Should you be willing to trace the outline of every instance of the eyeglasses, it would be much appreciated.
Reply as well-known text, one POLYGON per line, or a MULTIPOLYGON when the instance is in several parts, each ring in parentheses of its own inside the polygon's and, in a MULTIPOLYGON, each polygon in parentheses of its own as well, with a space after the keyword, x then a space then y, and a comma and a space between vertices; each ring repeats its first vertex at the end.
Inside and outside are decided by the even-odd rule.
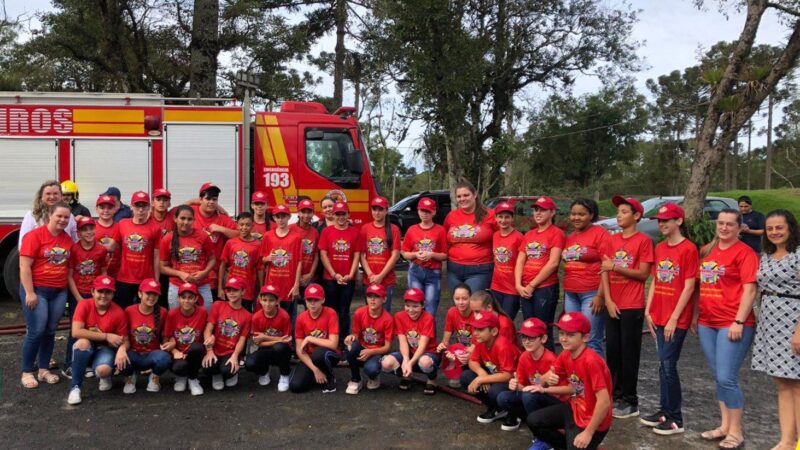
POLYGON ((542 335, 533 337, 521 334, 520 336, 520 340, 523 341, 534 341, 542 338, 542 335))

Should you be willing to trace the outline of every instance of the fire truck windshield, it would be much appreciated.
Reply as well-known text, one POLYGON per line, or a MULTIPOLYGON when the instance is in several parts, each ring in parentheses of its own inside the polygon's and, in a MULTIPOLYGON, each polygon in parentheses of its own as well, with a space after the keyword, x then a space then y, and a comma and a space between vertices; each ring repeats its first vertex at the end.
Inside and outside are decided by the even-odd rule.
POLYGON ((324 177, 344 188, 359 188, 361 184, 361 176, 364 170, 362 154, 355 146, 349 129, 323 129, 315 128, 306 130, 306 162, 309 168, 324 177))

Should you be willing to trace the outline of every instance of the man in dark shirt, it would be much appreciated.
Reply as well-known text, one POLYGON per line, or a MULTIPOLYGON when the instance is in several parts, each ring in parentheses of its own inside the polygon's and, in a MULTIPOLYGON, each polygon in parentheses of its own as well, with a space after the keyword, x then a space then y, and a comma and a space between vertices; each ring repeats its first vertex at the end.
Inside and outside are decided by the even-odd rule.
POLYGON ((752 209, 752 199, 747 195, 739 197, 738 202, 739 209, 742 215, 743 223, 740 237, 742 241, 758 253, 761 253, 761 241, 764 233, 765 221, 765 216, 761 213, 752 209))
POLYGON ((116 200, 117 206, 118 208, 113 217, 113 222, 118 222, 123 219, 132 217, 132 211, 129 206, 122 203, 120 190, 117 187, 111 186, 101 195, 108 195, 114 197, 116 200))

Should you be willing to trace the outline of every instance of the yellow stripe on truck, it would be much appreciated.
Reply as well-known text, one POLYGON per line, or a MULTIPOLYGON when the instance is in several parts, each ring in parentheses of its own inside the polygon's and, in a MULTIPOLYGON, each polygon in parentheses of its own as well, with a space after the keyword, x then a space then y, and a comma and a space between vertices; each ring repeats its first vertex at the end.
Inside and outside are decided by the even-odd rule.
POLYGON ((74 123, 73 128, 73 132, 76 134, 101 134, 110 135, 133 134, 139 135, 144 134, 144 124, 117 124, 119 123, 107 124, 79 123, 74 123))
MULTIPOLYGON (((359 189, 351 190, 346 189, 342 190, 352 210, 352 205, 350 202, 369 202, 369 192, 365 189, 359 189)), ((320 200, 332 190, 330 189, 301 189, 297 192, 299 196, 307 196, 317 202, 320 200)))
POLYGON ((144 123, 144 111, 140 109, 136 110, 98 109, 73 109, 73 123, 87 122, 94 123, 144 123))
POLYGON ((178 109, 168 109, 164 111, 164 122, 220 122, 241 123, 243 118, 243 114, 241 110, 223 111, 198 111, 178 109))

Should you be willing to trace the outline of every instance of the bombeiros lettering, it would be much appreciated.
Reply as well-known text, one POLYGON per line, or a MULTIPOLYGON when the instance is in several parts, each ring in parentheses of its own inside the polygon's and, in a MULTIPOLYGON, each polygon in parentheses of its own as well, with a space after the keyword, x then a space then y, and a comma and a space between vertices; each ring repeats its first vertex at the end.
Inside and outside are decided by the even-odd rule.
POLYGON ((40 107, 30 110, 18 107, 0 107, 0 134, 29 134, 31 133, 44 135, 49 134, 70 134, 73 130, 73 114, 71 110, 66 108, 48 108, 40 107))

